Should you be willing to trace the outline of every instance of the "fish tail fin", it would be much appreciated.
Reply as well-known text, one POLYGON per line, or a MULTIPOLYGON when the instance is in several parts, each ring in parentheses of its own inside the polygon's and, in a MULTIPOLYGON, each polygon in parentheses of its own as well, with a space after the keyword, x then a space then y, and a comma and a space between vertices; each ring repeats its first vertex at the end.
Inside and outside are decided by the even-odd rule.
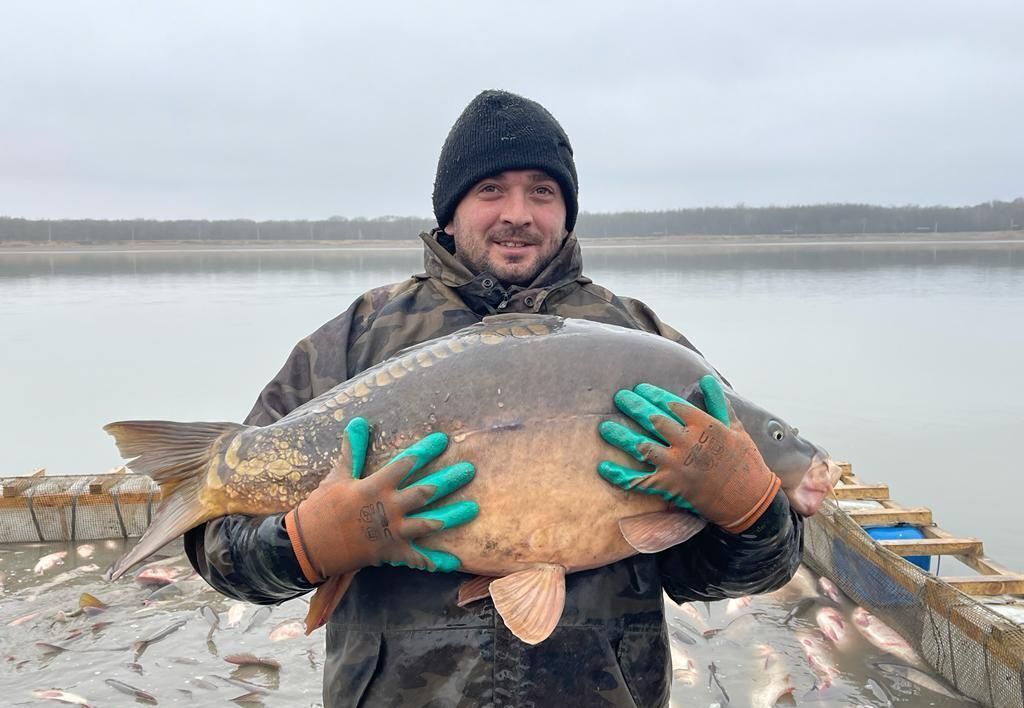
POLYGON ((134 472, 148 476, 160 485, 162 500, 151 523, 136 546, 125 556, 110 567, 106 573, 107 580, 116 580, 132 566, 150 555, 176 537, 212 516, 199 504, 198 493, 203 484, 205 470, 211 458, 219 452, 218 440, 247 428, 236 423, 182 423, 163 421, 122 421, 104 425, 104 430, 113 436, 120 453, 134 472))
POLYGON ((357 571, 334 576, 322 585, 318 586, 310 603, 305 623, 305 634, 308 635, 325 624, 343 597, 351 583, 357 571))

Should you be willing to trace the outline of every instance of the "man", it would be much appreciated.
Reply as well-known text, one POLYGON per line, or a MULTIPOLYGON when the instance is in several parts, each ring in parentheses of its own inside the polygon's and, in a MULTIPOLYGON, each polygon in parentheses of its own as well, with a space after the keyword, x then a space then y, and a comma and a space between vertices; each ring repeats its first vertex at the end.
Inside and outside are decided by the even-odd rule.
MULTIPOLYGON (((185 544, 194 567, 216 588, 227 595, 260 603, 279 602, 307 591, 322 577, 362 567, 327 625, 324 697, 327 706, 384 705, 579 705, 656 706, 668 703, 670 665, 662 591, 679 603, 773 590, 789 579, 799 562, 801 522, 744 433, 718 444, 735 462, 704 477, 687 477, 676 445, 657 451, 658 477, 671 482, 653 490, 671 499, 688 498, 713 523, 691 540, 657 554, 643 554, 600 568, 567 576, 565 612, 548 640, 531 647, 510 634, 488 599, 458 609, 453 600, 466 575, 393 567, 394 560, 442 571, 458 565, 418 558, 404 545, 400 554, 369 556, 349 547, 342 521, 331 527, 336 508, 350 509, 350 498, 325 485, 290 514, 255 518, 229 515, 188 533, 185 544), (724 481, 732 485, 730 493, 706 493, 724 481)), ((451 333, 496 312, 533 312, 588 319, 653 332, 693 349, 690 343, 639 301, 614 295, 582 275, 580 250, 573 232, 578 210, 578 186, 571 144, 558 122, 540 104, 509 93, 488 90, 475 98, 456 121, 441 151, 432 199, 439 228, 424 236, 425 273, 364 293, 348 310, 299 343, 276 378, 262 391, 246 422, 259 426, 272 423, 303 403, 414 343, 451 333)), ((601 471, 611 481, 629 487, 634 473, 622 469, 601 471)), ((351 479, 351 451, 360 445, 350 437, 341 476, 351 479)), ((671 437, 682 428, 664 416, 657 424, 671 437)))

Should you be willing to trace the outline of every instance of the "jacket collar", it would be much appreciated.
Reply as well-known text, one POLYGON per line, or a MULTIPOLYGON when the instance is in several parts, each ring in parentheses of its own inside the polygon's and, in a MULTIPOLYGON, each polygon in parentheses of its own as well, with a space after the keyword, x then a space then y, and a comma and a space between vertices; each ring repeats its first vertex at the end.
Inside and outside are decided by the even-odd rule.
POLYGON ((439 228, 419 235, 424 243, 424 260, 425 274, 419 277, 434 278, 457 291, 464 301, 475 311, 481 314, 489 314, 505 309, 511 300, 522 300, 529 296, 530 300, 540 302, 544 293, 572 282, 589 283, 590 279, 582 275, 582 256, 579 244, 574 234, 570 233, 553 259, 528 286, 507 285, 498 281, 496 277, 487 272, 475 274, 455 256, 453 240, 439 228))

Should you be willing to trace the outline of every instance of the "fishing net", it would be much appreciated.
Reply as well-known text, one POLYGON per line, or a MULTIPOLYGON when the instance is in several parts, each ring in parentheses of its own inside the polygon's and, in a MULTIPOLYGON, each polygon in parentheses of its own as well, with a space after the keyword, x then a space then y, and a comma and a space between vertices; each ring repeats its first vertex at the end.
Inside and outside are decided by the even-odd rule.
POLYGON ((120 473, 88 476, 39 476, 1 479, 2 491, 0 498, 0 543, 47 542, 139 537, 150 523, 155 504, 160 502, 159 486, 147 476, 120 473))
POLYGON ((891 626, 910 643, 935 671, 963 694, 995 708, 1021 708, 1024 704, 1024 629, 962 592, 879 545, 834 502, 828 501, 805 525, 805 562, 815 571, 832 579, 847 595, 891 626))

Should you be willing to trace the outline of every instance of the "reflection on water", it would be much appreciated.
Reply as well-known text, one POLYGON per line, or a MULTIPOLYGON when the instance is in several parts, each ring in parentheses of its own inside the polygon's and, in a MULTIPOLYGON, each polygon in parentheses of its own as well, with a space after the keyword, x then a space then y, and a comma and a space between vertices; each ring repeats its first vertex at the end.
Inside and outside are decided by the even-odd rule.
MULTIPOLYGON (((1024 240, 1016 248, 1005 244, 982 246, 846 246, 839 248, 820 246, 787 247, 766 245, 700 246, 657 248, 647 246, 603 248, 598 244, 586 249, 586 272, 612 270, 627 273, 666 269, 676 271, 810 270, 832 272, 925 267, 1024 268, 1024 240)), ((382 250, 341 250, 337 249, 158 251, 75 251, 55 253, 36 252, 22 253, 0 251, 0 278, 83 275, 88 276, 180 274, 243 274, 267 270, 279 272, 320 272, 335 273, 354 270, 397 271, 404 275, 422 270, 422 252, 414 242, 406 246, 382 250)))
MULTIPOLYGON (((5 658, 0 673, 9 703, 30 702, 34 690, 56 688, 81 696, 93 705, 125 705, 124 685, 145 692, 161 705, 223 705, 244 695, 256 706, 320 705, 324 642, 321 630, 306 638, 297 629, 308 608, 302 597, 274 607, 260 608, 223 598, 193 574, 178 545, 164 551, 168 555, 112 584, 101 580, 100 573, 124 551, 120 542, 0 546, 0 568, 4 578, 0 606, 0 652, 5 658), (36 574, 33 570, 42 558, 63 551, 61 563, 36 574)), ((672 701, 679 706, 729 704, 736 706, 772 706, 776 697, 789 694, 800 704, 810 701, 825 705, 960 707, 974 703, 944 695, 952 689, 928 674, 910 681, 893 672, 916 663, 914 655, 888 656, 857 632, 848 618, 854 608, 844 596, 832 601, 820 593, 809 571, 803 570, 791 584, 771 595, 726 602, 667 606, 673 666, 672 701)))

